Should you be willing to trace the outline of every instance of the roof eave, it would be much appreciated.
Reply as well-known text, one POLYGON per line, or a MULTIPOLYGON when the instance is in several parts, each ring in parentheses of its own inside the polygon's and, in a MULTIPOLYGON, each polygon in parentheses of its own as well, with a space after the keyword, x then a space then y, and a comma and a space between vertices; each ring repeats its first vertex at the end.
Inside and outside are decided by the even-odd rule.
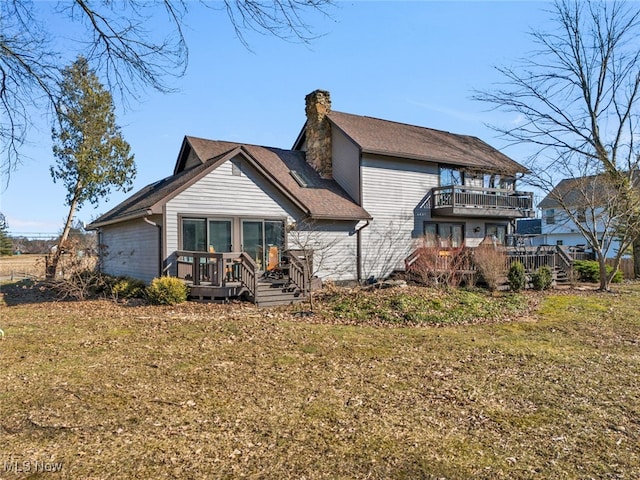
POLYGON ((316 220, 324 220, 347 221, 351 221, 370 220, 374 219, 369 214, 365 215, 345 216, 338 216, 326 214, 314 214, 310 214, 310 218, 316 220))
POLYGON ((102 227, 137 219, 150 216, 156 213, 152 209, 144 209, 129 214, 125 216, 118 217, 108 220, 100 222, 92 222, 86 226, 86 230, 96 230, 102 227))

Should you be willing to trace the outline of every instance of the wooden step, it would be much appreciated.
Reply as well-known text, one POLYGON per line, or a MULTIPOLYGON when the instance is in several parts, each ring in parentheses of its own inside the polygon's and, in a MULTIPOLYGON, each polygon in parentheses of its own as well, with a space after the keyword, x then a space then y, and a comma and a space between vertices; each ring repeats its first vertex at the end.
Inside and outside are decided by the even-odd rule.
POLYGON ((306 299, 297 288, 293 288, 284 283, 259 282, 257 288, 255 303, 259 306, 266 306, 287 305, 304 301, 306 299))

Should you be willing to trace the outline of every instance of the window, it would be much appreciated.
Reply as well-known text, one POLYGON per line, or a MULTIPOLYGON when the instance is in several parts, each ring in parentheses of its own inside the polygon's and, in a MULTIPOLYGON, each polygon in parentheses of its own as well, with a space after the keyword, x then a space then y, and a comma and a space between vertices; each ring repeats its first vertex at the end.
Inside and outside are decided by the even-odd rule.
POLYGON ((583 207, 579 207, 576 212, 576 218, 578 222, 586 222, 586 209, 583 207))
POLYGON ((555 209, 546 209, 545 212, 545 223, 548 225, 555 224, 555 209))
POLYGON ((515 179, 508 177, 501 177, 498 184, 500 189, 509 190, 513 191, 514 189, 515 191, 515 179))
POLYGON ((182 224, 182 246, 183 250, 192 251, 206 251, 206 219, 183 219, 182 224))
POLYGON ((265 270, 270 268, 274 263, 278 263, 284 249, 285 241, 284 221, 242 220, 242 249, 255 260, 260 270, 265 270))
POLYGON ((483 174, 479 173, 475 173, 465 172, 464 175, 464 185, 470 187, 474 187, 481 188, 484 186, 483 179, 483 174))
POLYGON ((501 245, 505 245, 506 236, 507 232, 507 225, 503 224, 486 224, 485 231, 485 235, 491 237, 491 238, 495 237, 497 243, 501 245))
POLYGON ((424 230, 425 240, 428 246, 453 247, 462 247, 464 240, 464 224, 460 223, 444 223, 424 222, 424 230), (439 239, 439 245, 435 242, 439 239))
POLYGON ((208 219, 202 218, 182 218, 182 249, 188 251, 199 251, 230 252, 232 249, 231 232, 231 220, 208 219))
POLYGON ((208 239, 209 251, 220 252, 232 252, 231 227, 231 221, 227 220, 209 220, 209 227, 208 231, 209 235, 208 239))
POLYGON ((463 173, 459 170, 451 168, 440 167, 440 186, 463 185, 463 173))

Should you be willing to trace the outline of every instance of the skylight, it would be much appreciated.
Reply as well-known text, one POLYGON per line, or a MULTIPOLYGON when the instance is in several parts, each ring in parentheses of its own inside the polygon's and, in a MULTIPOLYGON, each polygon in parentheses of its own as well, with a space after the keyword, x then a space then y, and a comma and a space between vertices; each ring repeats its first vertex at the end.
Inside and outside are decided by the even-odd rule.
POLYGON ((295 170, 291 170, 290 173, 291 175, 301 187, 305 188, 309 187, 311 183, 307 176, 302 172, 295 170))

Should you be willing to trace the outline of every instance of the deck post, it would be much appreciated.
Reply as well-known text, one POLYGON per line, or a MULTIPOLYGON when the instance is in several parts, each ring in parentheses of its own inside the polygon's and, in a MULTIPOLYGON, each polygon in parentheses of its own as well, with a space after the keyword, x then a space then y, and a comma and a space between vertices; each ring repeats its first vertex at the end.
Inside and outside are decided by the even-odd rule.
POLYGON ((193 285, 200 285, 200 274, 201 276, 200 267, 201 269, 200 262, 200 257, 194 254, 193 259, 193 285))

